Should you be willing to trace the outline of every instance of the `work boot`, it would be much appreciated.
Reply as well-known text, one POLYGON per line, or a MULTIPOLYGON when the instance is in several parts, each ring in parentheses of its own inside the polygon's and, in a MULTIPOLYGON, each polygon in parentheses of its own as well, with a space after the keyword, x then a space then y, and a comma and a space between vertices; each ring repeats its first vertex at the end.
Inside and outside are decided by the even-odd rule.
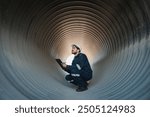
POLYGON ((81 92, 87 90, 89 88, 85 87, 81 86, 83 87, 79 86, 76 90, 77 92, 81 92))

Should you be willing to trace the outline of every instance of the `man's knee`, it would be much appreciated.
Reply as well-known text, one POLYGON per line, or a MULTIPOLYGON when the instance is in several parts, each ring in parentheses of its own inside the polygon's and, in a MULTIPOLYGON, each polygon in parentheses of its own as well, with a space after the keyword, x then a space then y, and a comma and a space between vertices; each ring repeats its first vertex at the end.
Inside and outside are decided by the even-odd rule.
POLYGON ((65 79, 68 81, 72 80, 72 77, 70 75, 66 75, 65 79))

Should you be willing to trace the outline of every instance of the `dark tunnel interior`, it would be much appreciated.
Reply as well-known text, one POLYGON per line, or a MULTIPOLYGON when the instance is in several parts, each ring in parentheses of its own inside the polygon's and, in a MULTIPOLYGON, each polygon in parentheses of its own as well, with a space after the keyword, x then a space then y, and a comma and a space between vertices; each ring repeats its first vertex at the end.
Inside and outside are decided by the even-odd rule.
POLYGON ((150 0, 1 0, 0 3, 0 99, 78 99, 125 99, 150 99, 150 21, 150 0), (60 58, 64 61, 71 51, 71 45, 72 43, 80 44, 82 48, 82 52, 86 54, 88 57, 93 70, 93 78, 87 91, 80 93, 76 92, 74 86, 66 82, 64 78, 66 74, 59 66, 56 62, 54 58, 60 58))

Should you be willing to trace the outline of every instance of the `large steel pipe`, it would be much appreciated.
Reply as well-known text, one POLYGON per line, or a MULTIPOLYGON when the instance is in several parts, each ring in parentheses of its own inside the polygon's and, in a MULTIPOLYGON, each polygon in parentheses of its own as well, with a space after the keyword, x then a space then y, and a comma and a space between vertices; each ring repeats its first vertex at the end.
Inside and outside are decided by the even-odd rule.
POLYGON ((150 0, 1 0, 0 3, 0 99, 150 99, 150 0), (61 58, 64 62, 71 51, 71 43, 79 44, 82 48, 82 52, 87 55, 94 71, 93 78, 89 86, 89 90, 81 93, 77 93, 74 86, 66 82, 64 78, 65 74, 55 61, 55 58, 61 58))

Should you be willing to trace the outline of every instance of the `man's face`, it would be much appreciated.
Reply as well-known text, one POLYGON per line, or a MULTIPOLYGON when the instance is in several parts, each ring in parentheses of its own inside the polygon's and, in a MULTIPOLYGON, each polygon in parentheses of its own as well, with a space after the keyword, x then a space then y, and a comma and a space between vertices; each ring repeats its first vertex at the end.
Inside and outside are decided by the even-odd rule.
POLYGON ((72 54, 77 54, 79 51, 74 45, 72 48, 72 54))

